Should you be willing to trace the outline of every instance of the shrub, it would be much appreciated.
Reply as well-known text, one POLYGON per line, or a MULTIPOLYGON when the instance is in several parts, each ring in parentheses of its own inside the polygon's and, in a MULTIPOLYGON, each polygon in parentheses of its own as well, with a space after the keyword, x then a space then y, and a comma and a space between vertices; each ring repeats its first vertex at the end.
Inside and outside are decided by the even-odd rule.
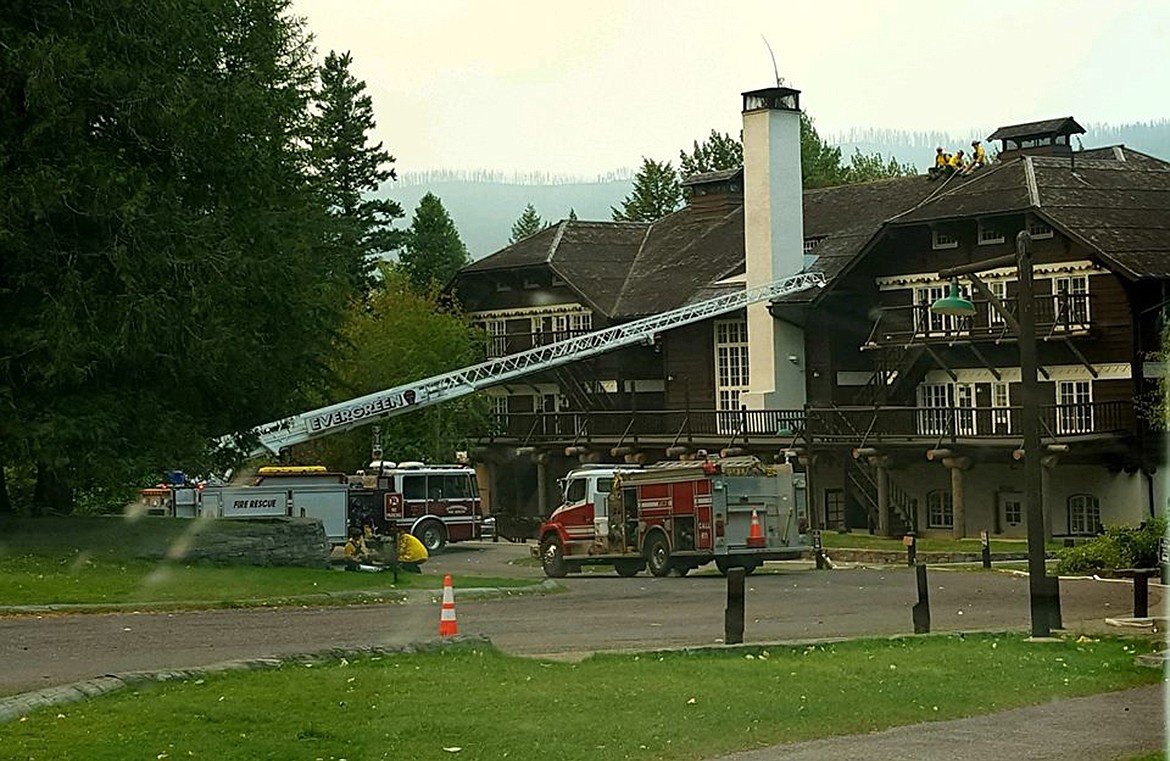
POLYGON ((1082 573, 1127 568, 1153 568, 1159 564, 1159 542, 1165 534, 1166 524, 1165 519, 1157 518, 1144 522, 1140 527, 1118 526, 1109 526, 1104 534, 1073 547, 1058 551, 1057 556, 1059 561, 1056 568, 1058 574, 1082 573))

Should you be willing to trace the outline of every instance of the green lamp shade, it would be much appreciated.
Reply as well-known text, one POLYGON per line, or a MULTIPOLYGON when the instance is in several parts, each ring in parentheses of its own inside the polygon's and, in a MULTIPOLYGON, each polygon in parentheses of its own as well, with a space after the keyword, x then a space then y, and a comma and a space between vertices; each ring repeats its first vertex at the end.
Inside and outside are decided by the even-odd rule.
POLYGON ((935 301, 930 308, 930 312, 949 316, 966 317, 973 316, 976 312, 974 304, 962 296, 957 281, 951 281, 948 295, 935 301))

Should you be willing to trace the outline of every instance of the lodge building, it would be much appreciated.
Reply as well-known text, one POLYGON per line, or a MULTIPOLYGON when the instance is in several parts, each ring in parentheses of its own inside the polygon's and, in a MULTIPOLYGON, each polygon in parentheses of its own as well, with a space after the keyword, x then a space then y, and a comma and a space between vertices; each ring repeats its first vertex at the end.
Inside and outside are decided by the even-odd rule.
POLYGON ((998 158, 981 170, 932 182, 922 175, 816 190, 801 189, 798 90, 773 88, 743 93, 744 167, 687 178, 687 206, 653 223, 563 221, 463 268, 449 289, 490 337, 490 355, 500 356, 806 271, 823 272, 827 285, 658 335, 652 344, 626 348, 491 390, 496 415, 474 450, 493 511, 545 515, 556 502, 556 479, 580 462, 649 461, 731 451, 794 462, 807 473, 810 512, 817 527, 964 536, 1026 537, 1026 515, 1022 506, 1020 337, 1012 328, 1022 293, 1015 266, 996 266, 955 285, 976 307, 972 318, 937 315, 930 306, 951 291, 939 271, 1003 259, 1017 250, 1021 231, 1030 238, 1041 439, 1044 455, 1043 508, 1048 536, 1093 535, 1106 523, 1136 523, 1166 510, 1165 440, 1158 392, 1170 270, 1170 163, 1121 146, 1072 151, 1069 137, 1085 132, 1071 117, 1001 128, 987 139, 1000 141, 998 158))

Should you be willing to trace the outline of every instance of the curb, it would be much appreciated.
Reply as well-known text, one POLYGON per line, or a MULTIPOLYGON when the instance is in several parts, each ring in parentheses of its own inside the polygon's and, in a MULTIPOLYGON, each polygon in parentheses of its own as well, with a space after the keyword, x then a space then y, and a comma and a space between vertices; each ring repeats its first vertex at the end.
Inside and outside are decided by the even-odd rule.
POLYGON ((336 661, 349 657, 361 657, 376 655, 415 654, 471 645, 492 646, 491 640, 481 635, 457 635, 441 639, 421 641, 398 647, 382 647, 376 646, 327 650, 277 657, 266 657, 222 662, 203 667, 164 670, 155 672, 139 671, 105 675, 67 685, 48 688, 0 698, 0 724, 15 720, 37 709, 77 702, 104 695, 141 683, 180 681, 228 672, 273 669, 289 664, 309 664, 336 661))
MULTIPOLYGON (((162 603, 97 603, 0 606, 0 616, 11 615, 110 613, 126 613, 137 612, 156 613, 181 611, 194 612, 200 611, 299 606, 316 603, 358 602, 384 604, 405 604, 412 601, 437 601, 443 592, 440 588, 435 590, 423 589, 379 591, 375 590, 361 590, 290 597, 256 598, 236 601, 229 605, 216 604, 205 601, 173 601, 162 603)), ((461 597, 472 599, 487 599, 520 595, 562 592, 567 589, 550 578, 537 583, 515 587, 469 587, 458 591, 461 597)))

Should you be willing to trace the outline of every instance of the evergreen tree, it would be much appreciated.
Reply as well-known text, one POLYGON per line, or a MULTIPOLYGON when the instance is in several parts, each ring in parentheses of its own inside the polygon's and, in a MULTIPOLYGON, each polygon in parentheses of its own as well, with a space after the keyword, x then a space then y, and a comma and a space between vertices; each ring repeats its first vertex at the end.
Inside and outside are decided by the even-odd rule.
MULTIPOLYGON (((340 348, 331 354, 329 364, 336 383, 314 403, 318 406, 338 402, 459 369, 482 360, 483 344, 480 332, 469 326, 462 315, 440 306, 437 291, 419 292, 400 269, 387 263, 380 266, 382 274, 364 302, 353 302, 341 333, 340 348)), ((466 431, 485 430, 490 406, 488 397, 476 393, 410 413, 373 422, 381 427, 388 459, 451 462, 457 449, 466 449, 466 431)), ((371 437, 368 425, 355 430, 326 437, 293 447, 294 461, 318 462, 341 472, 351 472, 369 462, 371 437)))
POLYGON ((575 221, 579 219, 576 213, 574 208, 570 207, 568 219, 571 221, 575 221))
POLYGON ((846 183, 851 184, 896 177, 917 175, 917 169, 911 164, 901 164, 892 156, 887 162, 880 153, 862 154, 860 150, 856 148, 849 165, 845 167, 846 183))
POLYGON ((643 158, 643 164, 634 179, 634 186, 630 195, 623 199, 620 209, 611 207, 613 221, 654 221, 676 210, 682 201, 682 192, 678 175, 669 162, 659 163, 647 158, 643 158))
POLYGON ((812 119, 802 112, 800 118, 800 128, 802 184, 805 189, 834 186, 844 184, 847 180, 846 170, 841 164, 841 148, 831 146, 821 139, 814 126, 812 119))
POLYGON ((460 268, 470 263, 471 259, 452 220, 438 197, 428 192, 420 200, 405 236, 405 245, 399 256, 400 267, 415 289, 424 293, 443 286, 453 278, 460 268))
POLYGON ((136 488, 170 467, 210 468, 207 441, 301 410, 305 392, 326 380, 319 357, 328 355, 354 291, 331 242, 336 232, 318 183, 308 176, 309 104, 316 76, 308 34, 290 12, 290 0, 193 0, 183 3, 18 3, 19 11, 0 16, 0 303, 0 460, 13 508, 64 510, 109 486, 107 503, 120 508, 136 488))
POLYGON ((372 197, 387 180, 395 180, 394 159, 380 143, 369 145, 369 135, 375 127, 371 97, 365 91, 365 83, 357 80, 349 71, 352 61, 350 53, 329 52, 319 75, 320 84, 314 98, 316 111, 312 140, 312 160, 338 225, 337 252, 347 267, 355 285, 365 287, 369 284, 375 260, 398 248, 401 243, 401 232, 391 228, 392 221, 403 216, 401 205, 389 199, 372 197))
POLYGON ((522 214, 512 226, 509 243, 515 243, 540 231, 547 226, 541 218, 532 204, 527 204, 522 214))
POLYGON ((712 130, 710 136, 700 145, 696 140, 692 153, 680 151, 680 162, 679 175, 684 178, 699 174, 715 171, 738 168, 743 165, 743 147, 741 142, 729 135, 712 130))

